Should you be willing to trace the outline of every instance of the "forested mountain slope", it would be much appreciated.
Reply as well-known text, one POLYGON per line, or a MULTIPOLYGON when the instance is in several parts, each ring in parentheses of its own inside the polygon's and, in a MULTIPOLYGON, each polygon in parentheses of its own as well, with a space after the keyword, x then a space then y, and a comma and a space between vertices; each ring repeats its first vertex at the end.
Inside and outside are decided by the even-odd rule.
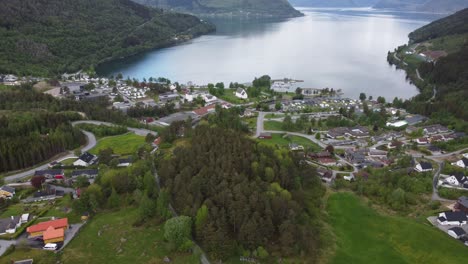
POLYGON ((19 1, 11 0, 0 0, 0 72, 7 73, 42 75, 48 75, 85 69, 103 61, 122 57, 146 50, 169 45, 175 42, 175 35, 180 39, 189 38, 213 30, 214 27, 190 15, 165 12, 140 5, 129 0, 25 0, 19 1))
POLYGON ((301 16, 301 13, 293 8, 287 0, 245 0, 241 1, 235 0, 134 0, 134 1, 145 5, 185 12, 207 15, 217 15, 254 16, 289 17, 301 16))
MULTIPOLYGON (((392 61, 405 69, 412 80, 422 92, 410 101, 406 101, 406 107, 411 111, 431 116, 440 122, 452 125, 456 123, 459 131, 468 131, 468 110, 466 101, 468 96, 468 8, 448 17, 438 20, 409 34, 410 44, 398 48, 396 52, 402 59, 398 62, 392 61), (443 54, 437 58, 429 58, 433 54, 443 54), (408 65, 401 65, 401 61, 405 61, 408 65), (457 122, 461 120, 465 122, 457 122)), ((394 55, 388 54, 391 62, 394 55)))
POLYGON ((440 19, 420 28, 409 34, 410 41, 415 42, 420 42, 429 40, 445 36, 457 34, 461 34, 468 33, 468 9, 464 9, 450 16, 440 19))
POLYGON ((431 12, 436 13, 452 13, 462 9, 468 7, 468 0, 381 0, 373 7, 378 8, 394 9, 405 11, 431 12))

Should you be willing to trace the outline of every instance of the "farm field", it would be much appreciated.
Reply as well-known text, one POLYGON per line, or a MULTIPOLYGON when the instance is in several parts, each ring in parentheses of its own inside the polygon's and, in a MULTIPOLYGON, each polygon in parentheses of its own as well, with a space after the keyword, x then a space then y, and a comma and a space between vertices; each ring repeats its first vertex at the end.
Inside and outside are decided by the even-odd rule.
POLYGON ((404 263, 454 263, 466 263, 468 252, 466 246, 431 226, 409 218, 381 215, 363 203, 356 195, 349 193, 333 193, 328 200, 327 209, 329 216, 329 222, 336 237, 337 250, 329 263, 336 264, 347 263, 372 263, 376 264, 385 263, 393 264, 404 263))

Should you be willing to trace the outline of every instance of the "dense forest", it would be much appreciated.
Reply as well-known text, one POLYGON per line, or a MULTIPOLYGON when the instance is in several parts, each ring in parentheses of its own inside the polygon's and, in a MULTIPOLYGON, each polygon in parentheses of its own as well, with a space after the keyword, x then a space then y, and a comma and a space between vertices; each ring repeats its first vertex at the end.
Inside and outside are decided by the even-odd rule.
POLYGON ((181 39, 187 39, 214 30, 214 26, 190 15, 165 12, 140 5, 129 0, 50 0, 46 1, 28 0, 20 1, 0 0, 0 72, 21 75, 27 75, 46 76, 92 68, 102 61, 124 57, 145 50, 167 46, 181 39))
POLYGON ((324 189, 314 171, 297 156, 284 149, 276 149, 256 143, 238 130, 236 125, 228 129, 229 111, 217 109, 219 112, 209 124, 201 124, 191 132, 190 144, 185 147, 176 148, 171 159, 161 160, 159 167, 162 185, 168 190, 173 205, 178 213, 192 217, 194 221, 194 237, 214 259, 224 259, 235 254, 250 255, 244 252, 269 252, 279 256, 307 256, 310 260, 317 256, 321 244, 320 221, 321 198, 324 194, 324 189))
POLYGON ((300 11, 295 10, 287 0, 245 0, 241 1, 235 0, 169 0, 171 1, 163 0, 132 0, 145 5, 174 10, 199 14, 219 14, 240 15, 244 16, 248 15, 253 16, 258 15, 262 16, 283 17, 296 17, 301 15, 300 11))
POLYGON ((3 112, 0 115, 0 146, 0 172, 15 170, 31 166, 50 158, 57 154, 70 149, 76 148, 85 143, 86 139, 79 129, 73 128, 69 121, 75 120, 80 118, 79 114, 65 113, 58 113, 40 112, 3 112))
POLYGON ((130 119, 119 111, 108 109, 110 104, 107 100, 97 101, 78 101, 67 99, 58 100, 50 95, 37 92, 29 85, 0 89, 0 137, 0 172, 21 169, 44 161, 63 151, 73 149, 85 143, 85 137, 78 129, 71 126, 70 121, 84 119, 80 112, 90 119, 108 121, 124 125, 130 123, 130 119))

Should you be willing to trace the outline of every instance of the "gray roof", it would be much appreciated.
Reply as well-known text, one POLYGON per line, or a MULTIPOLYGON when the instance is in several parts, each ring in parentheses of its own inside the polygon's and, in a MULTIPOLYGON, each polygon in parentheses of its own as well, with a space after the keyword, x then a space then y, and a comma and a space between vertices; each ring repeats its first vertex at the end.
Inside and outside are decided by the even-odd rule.
POLYGON ((453 231, 456 235, 461 236, 467 233, 460 227, 454 227, 449 229, 449 230, 453 231))
POLYGON ((87 169, 83 170, 74 170, 71 175, 73 177, 77 177, 83 175, 98 175, 98 169, 87 169))
POLYGON ((35 171, 35 176, 44 176, 49 175, 53 176, 58 175, 62 175, 64 172, 64 170, 60 169, 54 169, 50 170, 39 170, 35 171))
POLYGON ((33 259, 27 259, 23 260, 16 261, 12 264, 33 264, 33 259))
POLYGON ((1 187, 0 188, 1 190, 11 193, 15 193, 15 188, 5 185, 1 187))
POLYGON ((461 196, 460 198, 459 196, 458 203, 462 205, 463 207, 468 208, 468 197, 466 196, 461 196))
POLYGON ((0 219, 0 233, 5 233, 7 229, 9 229, 15 227, 18 222, 19 224, 20 218, 20 216, 13 216, 15 217, 4 218, 0 219))

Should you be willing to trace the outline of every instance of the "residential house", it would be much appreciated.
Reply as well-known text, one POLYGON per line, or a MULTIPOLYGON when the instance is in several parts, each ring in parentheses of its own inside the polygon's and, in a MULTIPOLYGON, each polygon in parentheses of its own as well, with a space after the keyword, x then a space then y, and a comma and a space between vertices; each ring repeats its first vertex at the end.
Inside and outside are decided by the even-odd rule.
POLYGON ((58 219, 39 223, 35 225, 29 226, 27 229, 30 238, 43 236, 46 231, 51 227, 55 230, 56 229, 61 229, 66 230, 68 227, 68 218, 60 218, 62 219, 58 219))
POLYGON ((349 129, 345 134, 346 135, 350 137, 361 138, 369 137, 370 133, 368 129, 365 127, 359 126, 361 127, 357 127, 349 129))
POLYGON ((416 164, 415 169, 418 172, 428 172, 433 170, 433 167, 431 163, 429 162, 425 162, 421 161, 420 163, 416 164))
POLYGON ((76 180, 77 177, 83 176, 89 179, 93 179, 98 176, 99 170, 97 169, 86 169, 82 170, 76 170, 72 171, 71 175, 72 179, 72 180, 76 180))
POLYGON ((53 226, 49 226, 43 233, 43 240, 45 244, 50 243, 52 243, 63 242, 65 237, 65 229, 63 228, 54 228, 53 226))
POLYGON ((353 173, 352 173, 348 176, 344 176, 343 179, 347 181, 351 181, 350 182, 355 180, 355 177, 353 173))
POLYGON ((294 143, 289 143, 289 149, 292 151, 304 150, 304 147, 301 145, 294 143))
POLYGON ((429 139, 425 137, 421 138, 418 138, 416 141, 417 144, 422 145, 429 144, 429 139))
POLYGON ((460 211, 465 213, 468 214, 468 197, 466 196, 461 196, 457 201, 457 202, 454 208, 455 208, 456 211, 460 211))
POLYGON ((422 122, 425 122, 427 119, 428 118, 420 115, 409 115, 405 117, 405 121, 409 124, 408 125, 412 126, 422 122))
POLYGON ((248 95, 246 91, 242 88, 237 88, 236 93, 235 91, 235 96, 241 99, 247 99, 248 97, 248 95))
POLYGON ((217 97, 210 94, 204 94, 203 93, 202 98, 207 104, 215 102, 217 99, 217 97))
POLYGON ((387 158, 387 152, 385 151, 380 150, 376 149, 369 149, 368 156, 369 154, 369 157, 382 159, 387 158))
POLYGON ((442 225, 452 225, 461 226, 466 224, 468 220, 466 213, 461 211, 451 212, 453 211, 446 211, 448 212, 444 212, 440 213, 438 218, 437 219, 438 223, 442 225))
POLYGON ((190 93, 186 93, 184 96, 184 99, 188 102, 193 102, 194 98, 193 94, 189 92, 190 93))
POLYGON ((261 139, 271 139, 272 137, 271 133, 267 132, 263 132, 265 133, 260 133, 260 134, 258 138, 261 139))
POLYGON ((63 179, 64 177, 64 170, 62 169, 51 169, 47 170, 36 170, 34 176, 43 176, 48 179, 63 179))
POLYGON ((1 187, 0 188, 0 198, 12 199, 11 198, 15 195, 15 188, 5 185, 1 187))
POLYGON ((456 162, 452 163, 452 165, 457 166, 461 168, 468 168, 468 158, 463 157, 462 159, 456 162))
POLYGON ((92 154, 88 152, 85 152, 79 156, 78 160, 77 160, 72 164, 75 166, 79 166, 86 167, 94 164, 97 162, 98 158, 97 156, 92 154))
POLYGON ((438 155, 442 153, 442 150, 438 147, 434 145, 431 145, 426 148, 430 151, 432 151, 430 152, 434 155, 438 155))
POLYGON ((131 166, 132 162, 132 158, 130 157, 126 157, 128 158, 122 158, 118 159, 119 164, 118 162, 117 168, 118 167, 127 167, 131 166))
POLYGON ((351 150, 353 149, 347 149, 345 152, 345 158, 354 165, 356 166, 360 165, 365 162, 366 158, 367 150, 363 149, 351 150))
POLYGON ((333 175, 332 171, 321 167, 320 167, 316 169, 319 176, 322 180, 324 182, 331 182, 333 175))
POLYGON ((433 137, 432 135, 430 139, 431 143, 437 142, 440 142, 445 141, 445 137, 442 135, 434 135, 433 137))
POLYGON ((197 115, 198 116, 203 116, 216 111, 215 110, 216 105, 214 104, 209 105, 204 107, 202 107, 193 111, 193 113, 197 115))
POLYGON ((449 132, 449 130, 448 128, 443 126, 439 124, 437 124, 435 125, 427 126, 423 128, 423 131, 425 135, 431 135, 439 133, 445 133, 449 132))
POLYGON ((340 137, 344 137, 345 135, 349 130, 348 128, 342 127, 337 127, 339 128, 334 128, 329 130, 326 135, 328 138, 335 139, 340 137))
POLYGON ((337 165, 337 161, 335 159, 331 158, 316 158, 317 162, 325 166, 335 166, 337 165))
POLYGON ((159 97, 159 102, 164 103, 166 103, 178 100, 179 99, 179 95, 176 93, 169 92, 171 93, 160 94, 159 97))
POLYGON ((468 153, 464 153, 463 156, 464 158, 468 158, 468 153))
POLYGON ((458 239, 465 235, 466 235, 466 233, 463 228, 459 227, 454 227, 449 229, 448 229, 447 233, 452 237, 456 239, 458 239))
POLYGON ((403 120, 399 120, 401 121, 392 122, 394 123, 390 122, 388 122, 387 121, 386 126, 391 127, 399 128, 408 125, 407 121, 403 120))
POLYGON ((10 216, 12 217, 0 219, 0 235, 9 234, 13 234, 17 231, 15 230, 21 226, 21 217, 19 216, 10 216))
POLYGON ((405 130, 406 133, 409 134, 415 133, 419 131, 421 128, 413 126, 408 126, 405 130))
POLYGON ((457 173, 445 179, 445 183, 446 182, 451 185, 456 186, 464 186, 464 184, 468 181, 467 177, 464 176, 463 173, 457 173))
POLYGON ((388 143, 387 148, 390 149, 396 149, 403 146, 404 144, 403 142, 395 140, 391 141, 393 142, 388 143))

